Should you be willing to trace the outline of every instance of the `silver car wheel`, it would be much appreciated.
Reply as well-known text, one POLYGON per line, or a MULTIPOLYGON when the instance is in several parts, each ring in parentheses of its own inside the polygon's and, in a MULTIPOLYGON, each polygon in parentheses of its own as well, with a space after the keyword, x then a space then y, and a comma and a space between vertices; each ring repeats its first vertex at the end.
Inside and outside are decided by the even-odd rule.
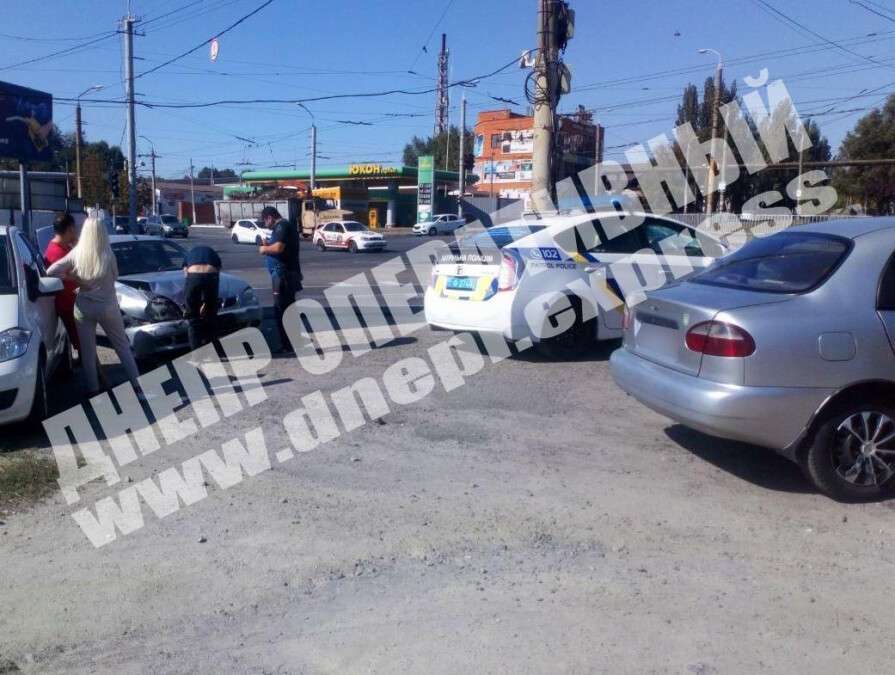
POLYGON ((895 473, 895 421, 885 414, 874 411, 862 411, 847 418, 838 426, 834 440, 833 455, 834 466, 840 477, 849 483, 860 486, 879 486, 888 481, 895 473))

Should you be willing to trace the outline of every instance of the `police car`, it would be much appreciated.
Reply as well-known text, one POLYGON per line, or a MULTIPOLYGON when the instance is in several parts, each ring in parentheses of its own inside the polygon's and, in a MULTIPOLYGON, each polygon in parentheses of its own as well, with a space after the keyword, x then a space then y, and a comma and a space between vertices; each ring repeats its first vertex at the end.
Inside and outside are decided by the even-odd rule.
POLYGON ((556 357, 576 354, 595 340, 616 339, 622 337, 625 294, 655 288, 704 267, 727 252, 727 247, 715 238, 672 219, 639 212, 611 210, 604 212, 552 216, 530 221, 525 219, 490 228, 453 244, 436 260, 424 301, 425 318, 432 328, 498 334, 511 341, 529 339, 544 353, 556 357))

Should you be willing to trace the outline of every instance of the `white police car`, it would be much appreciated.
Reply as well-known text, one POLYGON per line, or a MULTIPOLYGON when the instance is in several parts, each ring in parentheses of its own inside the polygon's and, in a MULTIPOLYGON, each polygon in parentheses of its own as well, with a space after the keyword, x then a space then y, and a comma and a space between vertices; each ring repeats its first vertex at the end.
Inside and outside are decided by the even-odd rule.
POLYGON ((655 288, 705 266, 728 251, 719 240, 673 220, 645 213, 612 211, 552 216, 536 220, 521 220, 494 227, 450 245, 436 262, 424 300, 425 318, 432 327, 452 330, 499 334, 509 340, 531 339, 541 351, 557 357, 576 353, 593 341, 621 338, 624 310, 622 302, 627 294, 655 288))

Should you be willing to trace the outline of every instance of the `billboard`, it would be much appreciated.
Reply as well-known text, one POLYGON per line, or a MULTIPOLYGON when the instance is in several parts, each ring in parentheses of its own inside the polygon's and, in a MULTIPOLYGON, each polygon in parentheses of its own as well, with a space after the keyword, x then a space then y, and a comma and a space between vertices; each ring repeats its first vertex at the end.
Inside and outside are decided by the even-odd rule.
POLYGON ((47 160, 52 157, 48 139, 53 128, 52 111, 52 96, 47 93, 7 83, 0 82, 0 157, 16 159, 21 162, 39 160, 47 160))
POLYGON ((475 171, 481 178, 483 182, 492 182, 496 183, 505 182, 527 182, 532 180, 532 159, 526 159, 524 160, 516 160, 486 161, 476 165, 475 171))
POLYGON ((434 156, 420 156, 418 159, 418 183, 417 206, 417 222, 425 222, 431 219, 433 211, 434 197, 434 156))

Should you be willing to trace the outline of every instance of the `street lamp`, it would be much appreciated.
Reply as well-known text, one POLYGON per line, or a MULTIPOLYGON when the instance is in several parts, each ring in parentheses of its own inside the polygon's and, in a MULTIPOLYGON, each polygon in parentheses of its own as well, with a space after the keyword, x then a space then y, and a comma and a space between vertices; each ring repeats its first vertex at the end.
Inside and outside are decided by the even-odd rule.
POLYGON ((311 155, 310 186, 311 196, 313 200, 313 192, 316 188, 316 171, 317 149, 317 134, 316 121, 312 112, 302 103, 298 101, 297 105, 310 115, 312 121, 311 132, 311 155))
MULTIPOLYGON (((718 58, 714 80, 714 99, 712 122, 712 161, 717 165, 717 144, 719 129, 721 86, 723 66, 723 58, 719 51, 709 48, 698 49, 699 54, 714 54, 718 58)), ((710 166, 707 175, 706 198, 706 214, 710 216, 713 210, 714 176, 713 167, 710 166)), ((726 186, 724 179, 723 168, 725 157, 722 161, 722 172, 721 184, 722 193, 726 186)))
POLYGON ((151 147, 151 152, 150 156, 151 160, 151 183, 152 197, 151 201, 152 205, 152 214, 158 216, 156 190, 156 168, 155 161, 157 156, 152 141, 144 135, 141 135, 140 138, 148 142, 151 147))
POLYGON ((77 195, 78 199, 82 200, 82 185, 80 159, 82 139, 81 108, 80 99, 84 96, 90 93, 99 91, 103 89, 105 85, 93 85, 79 94, 76 98, 76 109, 75 113, 76 133, 75 145, 76 159, 76 173, 77 195))

